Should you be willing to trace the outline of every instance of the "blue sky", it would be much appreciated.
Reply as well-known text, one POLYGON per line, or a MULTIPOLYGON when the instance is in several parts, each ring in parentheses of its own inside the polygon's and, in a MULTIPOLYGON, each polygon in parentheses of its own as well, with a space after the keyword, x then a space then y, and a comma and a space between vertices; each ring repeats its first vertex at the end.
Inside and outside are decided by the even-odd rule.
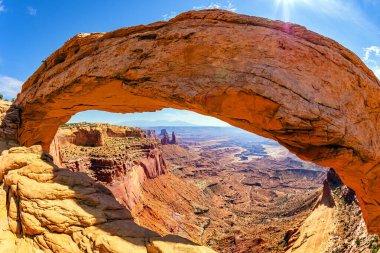
MULTIPOLYGON (((108 1, 92 0, 67 0, 63 1, 55 0, 0 0, 0 92, 8 99, 15 97, 23 82, 38 68, 42 61, 71 37, 80 32, 89 32, 110 31, 123 27, 149 23, 170 18, 182 12, 195 9, 216 8, 227 9, 239 13, 298 23, 325 36, 332 38, 359 55, 380 78, 380 0, 262 0, 200 1, 148 0, 142 1, 112 0, 108 1)), ((86 120, 115 123, 124 121, 129 118, 138 119, 150 119, 164 117, 170 120, 174 120, 179 117, 196 124, 221 125, 222 123, 211 118, 207 118, 188 112, 167 109, 154 114, 112 115, 96 112, 84 112, 76 115, 72 121, 86 120)))

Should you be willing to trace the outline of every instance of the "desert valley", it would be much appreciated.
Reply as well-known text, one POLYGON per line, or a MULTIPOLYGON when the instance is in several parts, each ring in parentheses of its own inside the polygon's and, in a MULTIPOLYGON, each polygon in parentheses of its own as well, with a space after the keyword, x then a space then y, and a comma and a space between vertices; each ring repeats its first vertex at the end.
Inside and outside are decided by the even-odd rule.
POLYGON ((60 128, 51 146, 51 151, 57 164, 74 172, 83 172, 107 187, 121 204, 130 210, 135 222, 162 235, 175 234, 197 243, 209 246, 218 252, 301 252, 325 250, 327 252, 369 252, 380 247, 375 236, 368 236, 355 194, 341 183, 340 179, 333 170, 304 162, 274 141, 260 137, 245 131, 230 127, 153 127, 145 129, 104 124, 80 123, 64 125, 60 128))
POLYGON ((58 1, 16 1, 0 0, 0 35, 0 69, 0 253, 285 253, 380 253, 380 98, 380 47, 377 43, 380 31, 377 1, 339 0, 284 0, 264 1, 222 0, 210 3, 153 1, 136 2, 114 1, 110 5, 100 1, 66 1, 64 6, 58 1))

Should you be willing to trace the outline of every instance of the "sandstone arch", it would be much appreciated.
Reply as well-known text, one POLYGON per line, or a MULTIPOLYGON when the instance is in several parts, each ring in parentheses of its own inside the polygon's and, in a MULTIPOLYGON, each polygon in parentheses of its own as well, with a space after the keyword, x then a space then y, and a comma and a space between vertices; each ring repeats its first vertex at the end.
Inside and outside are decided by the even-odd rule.
POLYGON ((125 28, 108 33, 80 34, 71 39, 49 57, 25 84, 15 103, 21 109, 21 124, 18 135, 19 143, 26 146, 40 144, 47 149, 59 125, 65 123, 74 114, 80 111, 91 109, 126 113, 158 110, 167 107, 190 110, 221 119, 233 125, 276 140, 302 158, 336 170, 347 185, 356 191, 370 232, 380 232, 380 189, 377 185, 380 157, 380 139, 378 134, 380 105, 380 82, 358 57, 337 43, 300 26, 261 18, 245 16, 218 10, 206 10, 181 14, 168 22, 159 22, 144 26, 125 28))

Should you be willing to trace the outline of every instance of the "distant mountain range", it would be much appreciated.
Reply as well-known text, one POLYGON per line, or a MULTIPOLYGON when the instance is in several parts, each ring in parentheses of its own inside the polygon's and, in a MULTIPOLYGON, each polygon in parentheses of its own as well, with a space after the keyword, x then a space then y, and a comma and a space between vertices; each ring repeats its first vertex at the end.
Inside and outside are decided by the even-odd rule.
POLYGON ((119 123, 118 125, 126 126, 139 127, 145 127, 166 126, 188 126, 186 127, 195 126, 201 126, 182 121, 178 121, 158 120, 151 121, 147 120, 131 120, 129 121, 124 121, 119 123))

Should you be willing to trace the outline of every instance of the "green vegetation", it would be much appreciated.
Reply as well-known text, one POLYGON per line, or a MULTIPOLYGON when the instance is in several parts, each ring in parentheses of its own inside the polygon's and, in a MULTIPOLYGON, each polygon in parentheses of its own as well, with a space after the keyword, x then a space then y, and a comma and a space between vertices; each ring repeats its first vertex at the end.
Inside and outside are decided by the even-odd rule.
POLYGON ((358 236, 355 241, 356 245, 359 246, 360 246, 361 242, 360 238, 358 236))
POLYGON ((377 235, 372 238, 371 239, 369 245, 369 249, 371 249, 371 252, 374 253, 378 253, 380 249, 380 246, 378 241, 378 237, 377 235))
MULTIPOLYGON (((9 101, 9 99, 5 99, 3 95, 3 94, 0 93, 0 100, 7 101, 9 101)), ((14 102, 15 99, 14 98, 10 101, 14 102)))
POLYGON ((90 125, 90 123, 86 122, 83 122, 79 123, 66 123, 61 126, 62 127, 67 127, 74 126, 79 125, 77 126, 84 125, 90 125))

